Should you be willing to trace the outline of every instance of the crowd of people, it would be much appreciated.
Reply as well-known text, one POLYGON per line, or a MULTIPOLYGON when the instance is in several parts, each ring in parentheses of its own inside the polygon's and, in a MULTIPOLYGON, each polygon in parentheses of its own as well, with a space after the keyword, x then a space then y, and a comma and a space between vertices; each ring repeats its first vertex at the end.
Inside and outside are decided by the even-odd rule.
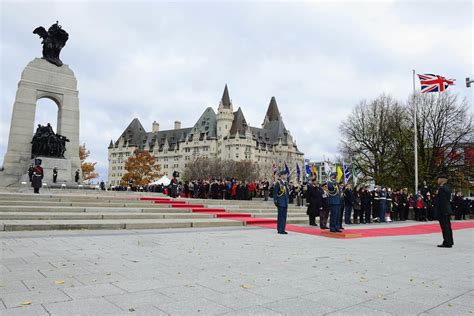
MULTIPOLYGON (((381 186, 375 186, 372 191, 366 186, 353 189, 351 185, 341 185, 341 199, 339 216, 343 219, 345 224, 365 224, 376 222, 406 221, 411 213, 415 221, 428 221, 437 220, 436 207, 436 192, 432 192, 426 185, 414 195, 408 192, 407 188, 395 190, 381 186)), ((328 191, 327 184, 320 185, 314 180, 308 187, 306 191, 306 198, 309 204, 307 213, 310 219, 310 225, 315 225, 315 217, 320 216, 322 223, 322 228, 327 228, 324 219, 329 211, 328 200, 328 191)), ((452 208, 454 211, 455 219, 460 220, 466 219, 466 215, 470 214, 473 209, 473 201, 463 197, 461 192, 457 192, 451 202, 452 208)))

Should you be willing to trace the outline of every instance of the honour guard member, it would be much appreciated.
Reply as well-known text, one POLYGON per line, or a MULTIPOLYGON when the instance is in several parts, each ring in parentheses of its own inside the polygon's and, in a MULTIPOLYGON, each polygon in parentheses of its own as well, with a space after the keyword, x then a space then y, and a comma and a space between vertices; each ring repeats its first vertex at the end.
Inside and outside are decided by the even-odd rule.
POLYGON ((42 186, 42 180, 44 176, 43 168, 41 166, 42 160, 40 159, 36 159, 35 161, 35 165, 34 170, 32 176, 32 184, 31 184, 34 189, 34 193, 37 194, 39 194, 39 190, 42 186))
POLYGON ((452 211, 450 200, 452 191, 450 187, 447 183, 448 180, 446 175, 442 174, 439 175, 437 180, 439 187, 437 195, 437 201, 436 205, 437 209, 437 213, 443 237, 443 243, 437 246, 444 248, 450 248, 454 245, 450 219, 453 212, 452 211))
POLYGON ((288 208, 289 198, 289 193, 287 181, 287 174, 285 170, 279 171, 279 176, 274 186, 273 195, 274 203, 278 210, 277 225, 277 232, 280 234, 287 234, 286 229, 287 212, 288 208))
POLYGON ((58 171, 56 167, 54 167, 53 170, 53 183, 56 183, 57 181, 58 171))
POLYGON ((339 186, 336 181, 337 174, 334 172, 330 174, 330 179, 328 182, 328 203, 330 211, 330 232, 342 232, 341 228, 341 224, 339 221, 339 214, 340 210, 341 198, 339 186))

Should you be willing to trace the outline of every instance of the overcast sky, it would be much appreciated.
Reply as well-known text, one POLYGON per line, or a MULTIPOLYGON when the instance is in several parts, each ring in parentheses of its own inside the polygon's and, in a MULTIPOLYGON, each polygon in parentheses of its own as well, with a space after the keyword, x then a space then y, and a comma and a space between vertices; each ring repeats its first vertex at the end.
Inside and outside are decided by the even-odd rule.
MULTIPOLYGON (((12 109, 18 82, 23 69, 34 57, 41 57, 41 40, 31 31, 41 25, 47 28, 57 20, 71 37, 61 52, 61 59, 74 71, 78 81, 81 118, 80 140, 91 152, 90 161, 96 161, 101 179, 107 180, 107 148, 111 139, 116 140, 134 117, 138 118, 148 132, 154 119, 160 123, 160 129, 172 129, 174 120, 180 120, 183 127, 192 127, 206 107, 211 106, 216 110, 226 82, 236 111, 240 105, 249 125, 258 127, 262 122, 271 97, 275 96, 286 127, 290 130, 304 156, 313 160, 335 157, 339 143, 338 127, 358 102, 387 93, 404 102, 412 91, 412 68, 419 73, 437 73, 457 80, 457 85, 448 89, 468 99, 472 109, 474 88, 465 88, 465 77, 473 77, 473 1, 316 1, 304 3, 288 2, 192 2, 170 3, 155 1, 117 1, 33 2, 0 0, 1 13, 0 124, 0 165, 6 152, 12 109)), ((56 122, 56 106, 47 100, 39 100, 37 110, 37 123, 56 122)))

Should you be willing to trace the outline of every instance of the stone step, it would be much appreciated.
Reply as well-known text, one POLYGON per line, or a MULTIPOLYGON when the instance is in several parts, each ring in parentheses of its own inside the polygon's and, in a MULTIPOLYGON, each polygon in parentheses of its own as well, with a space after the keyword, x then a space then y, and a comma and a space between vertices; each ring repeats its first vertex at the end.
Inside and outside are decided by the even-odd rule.
POLYGON ((85 220, 96 219, 183 219, 206 218, 214 218, 215 216, 211 214, 187 213, 162 213, 164 214, 156 213, 103 213, 69 213, 61 212, 63 213, 45 212, 2 212, 0 215, 0 220, 68 220, 81 219, 85 220))
POLYGON ((206 227, 242 226, 244 222, 213 218, 202 219, 154 219, 142 220, 136 219, 114 220, 111 219, 107 220, 5 220, 0 222, 0 231, 49 230, 98 229, 154 229, 177 228, 206 227))
POLYGON ((88 212, 92 213, 97 212, 108 212, 112 213, 121 212, 144 213, 191 213, 191 210, 187 209, 177 208, 167 208, 147 207, 135 208, 127 207, 117 208, 109 207, 111 208, 103 207, 63 207, 41 206, 0 206, 0 213, 5 212, 88 212))

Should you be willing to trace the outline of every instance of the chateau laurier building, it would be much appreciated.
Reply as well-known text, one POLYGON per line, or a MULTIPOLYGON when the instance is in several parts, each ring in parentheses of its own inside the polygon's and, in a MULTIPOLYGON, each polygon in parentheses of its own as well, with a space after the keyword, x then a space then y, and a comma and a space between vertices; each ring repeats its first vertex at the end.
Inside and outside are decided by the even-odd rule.
POLYGON ((122 177, 126 172, 124 166, 127 159, 137 149, 150 151, 156 158, 157 163, 161 165, 161 172, 171 177, 174 170, 181 172, 198 157, 214 158, 238 160, 250 160, 259 164, 262 176, 270 178, 272 174, 272 163, 281 164, 286 162, 291 172, 292 179, 296 179, 296 162, 304 173, 303 165, 304 161, 303 153, 298 150, 296 142, 285 127, 275 99, 272 97, 261 128, 249 126, 240 107, 235 111, 226 85, 216 113, 211 107, 206 108, 193 127, 182 128, 180 121, 175 122, 174 129, 160 131, 158 122, 153 122, 151 132, 146 131, 137 118, 133 119, 116 142, 111 141, 108 150, 109 167, 108 172, 108 183, 112 185, 119 185, 122 177))

